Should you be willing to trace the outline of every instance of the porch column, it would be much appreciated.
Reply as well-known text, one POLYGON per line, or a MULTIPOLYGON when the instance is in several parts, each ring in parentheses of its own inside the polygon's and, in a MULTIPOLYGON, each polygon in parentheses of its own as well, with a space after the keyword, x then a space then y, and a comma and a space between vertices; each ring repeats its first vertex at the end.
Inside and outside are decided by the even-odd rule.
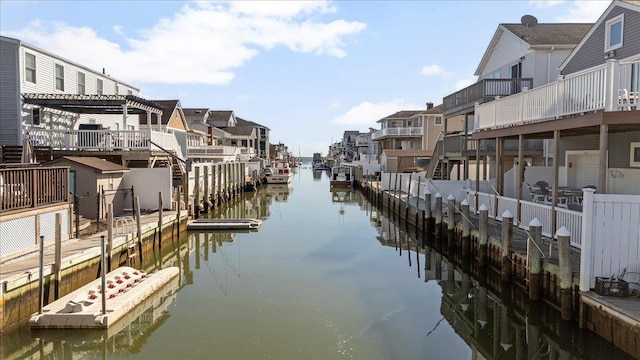
POLYGON ((162 114, 158 114, 157 117, 158 132, 162 132, 162 125, 161 120, 162 122, 161 118, 162 114))
POLYGON ((123 130, 127 131, 127 121, 128 111, 127 104, 125 103, 122 105, 123 109, 123 123, 122 121, 123 126, 123 130))
POLYGON ((600 127, 599 150, 599 159, 600 167, 598 181, 598 186, 597 191, 601 193, 607 193, 607 169, 608 163, 607 159, 608 139, 608 125, 602 124, 600 127))
POLYGON ((500 138, 496 138, 496 151, 495 155, 496 159, 495 161, 496 165, 496 172, 495 170, 496 178, 496 189, 499 195, 502 195, 503 191, 502 189, 503 187, 502 161, 503 149, 503 140, 500 138))
POLYGON ((476 159, 475 163, 476 167, 475 172, 476 176, 475 185, 476 183, 475 192, 476 190, 475 197, 475 208, 474 206, 475 211, 478 211, 479 206, 478 199, 478 194, 480 186, 480 140, 476 140, 476 159))
POLYGON ((558 188, 558 179, 559 175, 558 166, 559 150, 560 130, 554 130, 554 138, 553 161, 553 179, 552 202, 552 208, 551 229, 551 233, 555 234, 557 226, 556 211, 558 188))
POLYGON ((464 173, 463 180, 467 180, 469 177, 469 162, 470 158, 467 154, 467 142, 469 134, 468 119, 468 113, 465 113, 464 120, 464 133, 462 150, 464 154, 464 158, 463 171, 464 173))
POLYGON ((605 112, 613 111, 617 110, 618 106, 618 89, 620 88, 619 79, 619 61, 615 59, 606 59, 605 78, 604 80, 605 84, 605 112))
POLYGON ((152 114, 151 112, 147 110, 146 115, 147 113, 147 127, 148 137, 150 141, 151 139, 151 131, 152 133, 151 124, 152 114))
POLYGON ((522 188, 523 187, 524 177, 523 151, 524 143, 524 135, 520 134, 518 140, 519 141, 518 146, 518 173, 517 180, 518 178, 517 185, 517 213, 516 218, 519 224, 522 218, 521 215, 522 188))

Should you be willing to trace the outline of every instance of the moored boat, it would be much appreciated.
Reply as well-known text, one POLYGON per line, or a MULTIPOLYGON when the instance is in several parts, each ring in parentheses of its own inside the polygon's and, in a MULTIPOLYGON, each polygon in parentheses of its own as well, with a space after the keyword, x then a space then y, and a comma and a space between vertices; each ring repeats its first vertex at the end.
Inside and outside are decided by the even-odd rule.
POLYGON ((330 184, 330 188, 339 188, 337 187, 346 188, 351 188, 353 185, 353 175, 351 166, 339 165, 332 167, 331 172, 330 184))
POLYGON ((262 224, 262 220, 241 218, 235 219, 218 219, 202 218, 187 222, 187 229, 190 230, 247 230, 258 229, 262 224))
POLYGON ((270 167, 266 168, 263 174, 263 181, 268 184, 289 184, 294 173, 292 172, 288 162, 284 160, 277 160, 272 163, 270 167))

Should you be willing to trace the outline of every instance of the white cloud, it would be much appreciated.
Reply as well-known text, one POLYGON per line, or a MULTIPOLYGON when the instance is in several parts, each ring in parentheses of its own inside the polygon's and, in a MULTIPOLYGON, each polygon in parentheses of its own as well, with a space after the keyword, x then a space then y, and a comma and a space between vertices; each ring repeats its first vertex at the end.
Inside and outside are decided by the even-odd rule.
POLYGON ((573 1, 565 14, 560 15, 555 18, 557 22, 595 22, 602 14, 610 4, 610 1, 573 1))
POLYGON ((535 7, 540 8, 549 8, 557 6, 562 4, 566 1, 562 0, 530 0, 529 3, 534 5, 535 7))
POLYGON ((356 126, 366 130, 369 126, 376 128, 380 126, 375 122, 380 119, 402 110, 415 110, 424 108, 424 106, 417 106, 409 103, 401 99, 397 99, 386 102, 374 103, 365 101, 353 107, 343 114, 335 118, 331 122, 332 125, 347 126, 356 126))
POLYGON ((421 70, 421 74, 426 76, 435 75, 446 75, 447 73, 444 68, 438 65, 434 64, 432 65, 427 65, 423 66, 421 70))
POLYGON ((125 36, 124 35, 124 27, 121 25, 114 25, 113 27, 113 31, 117 34, 125 36))
MULTIPOLYGON (((138 36, 125 38, 124 46, 101 37, 91 27, 76 27, 58 22, 32 22, 25 29, 8 34, 95 69, 107 68, 109 74, 132 83, 187 83, 226 84, 234 78, 234 70, 241 67, 265 49, 270 49, 276 46, 287 46, 292 52, 324 54, 336 57, 345 57, 343 38, 357 34, 367 28, 364 23, 341 20, 322 22, 318 20, 318 15, 336 12, 329 2, 288 2, 284 1, 267 4, 260 2, 236 2, 194 3, 185 6, 170 18, 160 19, 152 28, 137 30, 138 36)), ((113 31, 122 35, 122 26, 114 25, 113 31)))
POLYGON ((471 79, 469 78, 465 79, 463 79, 456 82, 454 91, 457 91, 465 88, 475 83, 477 79, 473 78, 471 79))

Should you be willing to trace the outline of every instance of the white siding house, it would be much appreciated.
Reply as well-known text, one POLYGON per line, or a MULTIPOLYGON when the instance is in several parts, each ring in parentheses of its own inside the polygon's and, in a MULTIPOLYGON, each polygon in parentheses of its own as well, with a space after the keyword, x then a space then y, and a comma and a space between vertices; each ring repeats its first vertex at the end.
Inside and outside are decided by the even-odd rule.
MULTIPOLYGON (((80 123, 99 123, 106 127, 118 128, 122 122, 122 116, 104 115, 85 115, 79 116, 75 114, 44 111, 23 104, 21 94, 31 93, 44 94, 68 94, 139 95, 139 89, 109 76, 102 72, 96 71, 16 39, 0 36, 0 72, 3 81, 0 87, 0 141, 0 145, 17 145, 22 143, 23 127, 32 126, 54 129, 77 129, 80 123)), ((132 130, 137 128, 138 123, 131 120, 132 130)))

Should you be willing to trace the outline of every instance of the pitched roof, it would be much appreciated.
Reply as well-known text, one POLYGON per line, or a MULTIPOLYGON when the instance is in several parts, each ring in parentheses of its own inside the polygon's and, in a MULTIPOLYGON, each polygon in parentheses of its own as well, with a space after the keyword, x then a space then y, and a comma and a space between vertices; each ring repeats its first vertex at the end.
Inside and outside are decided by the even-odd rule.
MULTIPOLYGON (((175 109, 180 107, 180 103, 179 100, 151 100, 161 108, 163 112, 161 119, 161 124, 166 125, 171 118, 175 109)), ((142 115, 139 120, 140 124, 147 124, 147 117, 142 115)), ((152 125, 156 125, 156 117, 154 116, 151 121, 152 125)))
POLYGON ((393 114, 376 121, 377 122, 382 122, 386 120, 397 119, 407 119, 414 115, 421 113, 422 110, 402 110, 404 111, 399 111, 393 114))
POLYGON ((262 125, 236 116, 237 123, 236 126, 247 126, 260 127, 268 129, 267 127, 262 125))
POLYGON ((190 117, 199 117, 204 118, 204 117, 209 109, 207 108, 182 108, 183 112, 185 116, 190 117))
POLYGON ((232 117, 233 113, 233 111, 229 110, 212 110, 208 119, 208 121, 227 121, 232 117))
POLYGON ((531 27, 526 27, 521 24, 513 24, 507 23, 499 25, 486 49, 474 74, 479 77, 482 73, 484 68, 493 54, 505 30, 518 37, 531 46, 551 46, 574 47, 584 38, 593 24, 589 23, 541 23, 531 27))
POLYGON ((531 45, 574 45, 578 44, 590 29, 593 23, 541 23, 531 27, 527 27, 521 24, 506 23, 501 25, 505 28, 531 45))
POLYGON ((237 126, 233 127, 228 127, 224 128, 225 131, 233 135, 242 136, 249 136, 253 134, 254 128, 249 126, 237 126))
POLYGON ((421 114, 442 114, 443 112, 443 104, 441 104, 429 109, 423 110, 416 114, 416 115, 421 114))
POLYGON ((53 164, 61 162, 65 160, 89 167, 93 169, 103 173, 120 172, 127 172, 131 170, 126 167, 103 159, 95 157, 66 156, 53 160, 47 164, 53 164))

